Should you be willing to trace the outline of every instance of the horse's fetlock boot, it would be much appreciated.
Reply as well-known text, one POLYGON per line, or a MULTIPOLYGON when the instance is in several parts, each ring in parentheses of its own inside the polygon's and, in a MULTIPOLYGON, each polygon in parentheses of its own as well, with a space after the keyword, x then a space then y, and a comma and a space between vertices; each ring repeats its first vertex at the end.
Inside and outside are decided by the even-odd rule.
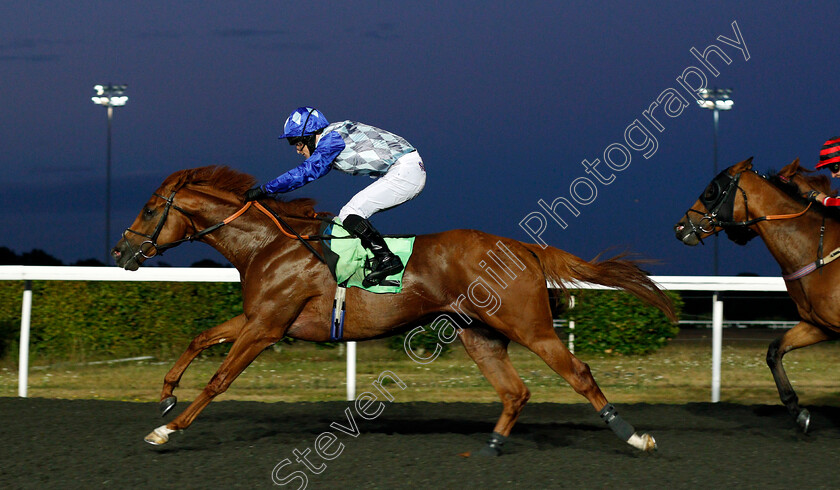
POLYGON ((478 456, 487 457, 496 457, 502 455, 502 447, 507 438, 497 432, 493 432, 490 438, 485 446, 481 448, 477 454, 478 456))
POLYGON ((176 406, 177 402, 177 396, 170 396, 160 401, 159 405, 159 409, 161 417, 163 417, 176 406))
POLYGON ((801 410, 796 418, 796 421, 803 433, 807 433, 809 427, 810 421, 810 412, 806 409, 801 409, 801 410))

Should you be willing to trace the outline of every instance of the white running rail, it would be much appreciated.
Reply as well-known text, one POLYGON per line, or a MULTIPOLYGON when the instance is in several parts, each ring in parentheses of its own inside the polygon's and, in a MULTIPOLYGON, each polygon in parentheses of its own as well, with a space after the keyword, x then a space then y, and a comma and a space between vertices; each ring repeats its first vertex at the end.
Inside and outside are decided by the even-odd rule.
MULTIPOLYGON (((171 282, 240 282, 239 272, 232 268, 145 267, 133 272, 114 267, 29 266, 0 266, 0 280, 26 281, 22 298, 18 396, 27 397, 29 353, 29 340, 32 296, 31 291, 31 281, 69 280, 88 281, 148 281, 171 282)), ((735 291, 787 291, 782 277, 682 276, 650 276, 662 289, 681 291, 710 291, 714 292, 735 291)), ((720 367, 723 315, 723 304, 716 295, 713 299, 712 372, 712 403, 720 400, 720 367)), ((356 342, 348 342, 347 355, 347 400, 355 399, 356 342)), ((566 287, 578 289, 610 289, 602 286, 585 283, 567 283, 566 287)), ((558 287, 549 281, 548 287, 558 287)))

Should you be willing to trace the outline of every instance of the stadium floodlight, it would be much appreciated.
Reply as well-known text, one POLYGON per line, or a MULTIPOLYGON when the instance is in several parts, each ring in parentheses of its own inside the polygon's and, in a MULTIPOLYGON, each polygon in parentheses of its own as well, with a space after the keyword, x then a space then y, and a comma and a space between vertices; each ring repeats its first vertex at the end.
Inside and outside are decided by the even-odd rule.
POLYGON ((94 89, 97 93, 97 95, 91 98, 93 102, 99 105, 115 107, 124 106, 128 100, 128 97, 123 94, 128 85, 117 85, 109 84, 107 85, 95 85, 94 89))

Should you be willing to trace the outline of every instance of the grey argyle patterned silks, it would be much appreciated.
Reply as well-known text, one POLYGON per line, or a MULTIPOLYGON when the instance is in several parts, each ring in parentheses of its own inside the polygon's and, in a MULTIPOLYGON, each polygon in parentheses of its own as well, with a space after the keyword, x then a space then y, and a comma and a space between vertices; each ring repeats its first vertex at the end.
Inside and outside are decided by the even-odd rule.
POLYGON ((346 145, 344 150, 338 155, 332 165, 340 170, 354 175, 358 174, 376 176, 384 174, 393 163, 402 156, 416 150, 406 139, 390 132, 368 125, 351 121, 343 121, 331 124, 324 129, 324 134, 334 131, 338 133, 346 145))

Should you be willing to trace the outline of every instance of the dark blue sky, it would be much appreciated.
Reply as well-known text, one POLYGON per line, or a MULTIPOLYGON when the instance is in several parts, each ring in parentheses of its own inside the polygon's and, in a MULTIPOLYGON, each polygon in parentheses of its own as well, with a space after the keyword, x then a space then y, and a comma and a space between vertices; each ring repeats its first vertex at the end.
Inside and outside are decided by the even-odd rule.
MULTIPOLYGON (((312 3, 191 1, 190 2, 5 2, 0 8, 0 99, 4 111, 0 143, 3 244, 20 253, 38 247, 67 262, 104 255, 105 110, 90 101, 95 83, 128 83, 128 106, 117 109, 114 120, 112 242, 130 224, 151 192, 174 170, 210 164, 225 164, 252 174, 263 182, 300 163, 299 157, 277 136, 289 111, 303 104, 319 107, 330 120, 352 119, 385 128, 405 137, 419 149, 428 170, 427 187, 418 199, 374 217, 373 222, 385 233, 425 233, 454 228, 473 228, 530 241, 518 222, 545 202, 570 196, 570 184, 586 174, 580 161, 600 159, 611 143, 625 144, 624 131, 637 118, 656 138, 658 147, 649 159, 631 149, 631 162, 607 185, 596 182, 597 196, 562 228, 549 219, 543 240, 588 259, 606 248, 636 252, 662 262, 647 268, 655 274, 680 275, 711 274, 712 246, 687 248, 675 240, 672 227, 712 177, 712 112, 691 105, 672 118, 659 111, 660 133, 642 114, 669 87, 689 98, 676 79, 690 66, 702 67, 689 51, 717 44, 732 61, 730 65, 711 55, 720 76, 707 75, 709 87, 733 87, 734 110, 720 115, 720 167, 754 156, 757 170, 779 169, 797 157, 812 168, 823 141, 839 133, 835 21, 840 15, 838 2, 797 3, 781 2, 425 2, 407 6, 393 2, 312 3), (722 35, 735 40, 732 22, 736 21, 751 58, 716 39, 722 35)), ((777 276, 778 268, 759 239, 741 248, 721 239, 721 274, 747 272, 777 276)), ((371 180, 335 172, 288 195, 316 197, 322 210, 334 211, 371 180)), ((190 244, 169 252, 164 260, 177 266, 221 256, 204 244, 190 244)), ((597 169, 610 176, 603 162, 597 169)))

